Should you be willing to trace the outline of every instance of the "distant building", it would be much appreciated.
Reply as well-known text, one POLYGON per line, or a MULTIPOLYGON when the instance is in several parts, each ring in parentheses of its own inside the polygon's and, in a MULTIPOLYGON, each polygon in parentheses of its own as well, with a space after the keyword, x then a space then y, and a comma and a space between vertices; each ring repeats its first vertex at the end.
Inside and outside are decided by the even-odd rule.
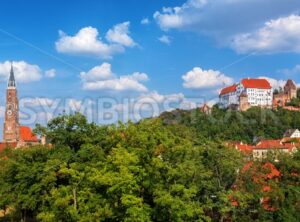
POLYGON ((17 147, 30 145, 39 144, 39 139, 34 135, 29 127, 24 126, 20 126, 19 121, 19 106, 17 92, 16 82, 15 80, 13 66, 11 66, 11 69, 8 83, 6 93, 6 101, 5 118, 3 132, 3 141, 0 145, 0 150, 7 146, 10 147, 17 147))
POLYGON ((286 103, 290 102, 293 98, 297 98, 297 88, 295 84, 292 80, 288 80, 285 85, 283 91, 278 93, 279 94, 274 94, 273 106, 275 107, 282 106, 280 107, 285 107, 286 105, 286 103))
POLYGON ((272 154, 281 153, 295 153, 297 150, 295 143, 284 143, 280 140, 261 140, 257 145, 253 147, 253 158, 256 159, 262 159, 267 157, 268 153, 274 153, 272 154))
POLYGON ((263 159, 267 157, 270 153, 274 154, 281 153, 288 153, 292 154, 298 151, 298 149, 300 146, 299 142, 295 143, 290 141, 287 141, 284 137, 283 139, 275 140, 262 140, 255 145, 253 145, 243 144, 242 142, 238 143, 235 143, 235 148, 240 151, 247 157, 248 161, 250 156, 253 159, 263 159))
POLYGON ((257 106, 258 107, 271 108, 273 99, 273 91, 272 87, 269 82, 265 79, 253 79, 247 78, 249 79, 242 79, 240 83, 237 83, 233 85, 222 89, 219 96, 220 101, 219 102, 220 107, 225 108, 235 108, 242 111, 245 111, 251 107, 257 106))
POLYGON ((300 131, 297 129, 291 129, 287 130, 284 134, 284 137, 287 138, 300 138, 300 131))
POLYGON ((200 109, 200 113, 201 112, 208 115, 211 114, 212 110, 212 108, 205 103, 205 104, 198 109, 200 109))

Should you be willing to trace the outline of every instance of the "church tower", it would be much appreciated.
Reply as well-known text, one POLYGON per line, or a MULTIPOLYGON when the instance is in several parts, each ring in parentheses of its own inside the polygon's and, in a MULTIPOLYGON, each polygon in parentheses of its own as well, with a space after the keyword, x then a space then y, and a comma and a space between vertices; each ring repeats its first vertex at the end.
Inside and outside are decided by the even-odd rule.
POLYGON ((295 84, 292 80, 288 80, 285 86, 284 87, 284 92, 288 97, 288 101, 290 101, 294 98, 297 98, 297 88, 295 84))
POLYGON ((9 143, 18 142, 20 137, 19 113, 18 101, 16 84, 14 75, 13 64, 11 64, 10 76, 9 77, 6 93, 6 108, 4 126, 3 139, 5 143, 9 143))

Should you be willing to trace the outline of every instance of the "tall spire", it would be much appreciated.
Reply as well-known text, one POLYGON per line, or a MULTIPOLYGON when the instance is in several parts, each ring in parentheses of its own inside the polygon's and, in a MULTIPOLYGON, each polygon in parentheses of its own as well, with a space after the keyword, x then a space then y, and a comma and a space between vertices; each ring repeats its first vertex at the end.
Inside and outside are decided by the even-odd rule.
POLYGON ((13 64, 11 61, 11 67, 9 79, 8 83, 8 87, 16 87, 16 84, 14 74, 13 64))

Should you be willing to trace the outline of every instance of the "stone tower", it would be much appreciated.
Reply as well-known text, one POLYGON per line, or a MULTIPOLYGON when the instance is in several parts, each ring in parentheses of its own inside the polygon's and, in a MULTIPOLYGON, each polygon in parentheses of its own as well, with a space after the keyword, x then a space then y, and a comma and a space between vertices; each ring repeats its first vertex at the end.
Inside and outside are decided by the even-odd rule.
POLYGON ((293 81, 292 80, 288 80, 285 86, 284 87, 284 94, 287 95, 288 99, 287 97, 288 101, 290 101, 292 99, 297 97, 297 88, 293 81))
POLYGON ((6 94, 6 108, 4 126, 3 139, 5 143, 12 143, 17 142, 19 141, 20 133, 19 116, 19 112, 18 101, 16 84, 14 74, 13 66, 11 63, 11 69, 7 87, 6 94))
POLYGON ((250 107, 250 105, 248 101, 248 95, 244 92, 243 91, 239 97, 239 110, 242 112, 247 111, 250 107))

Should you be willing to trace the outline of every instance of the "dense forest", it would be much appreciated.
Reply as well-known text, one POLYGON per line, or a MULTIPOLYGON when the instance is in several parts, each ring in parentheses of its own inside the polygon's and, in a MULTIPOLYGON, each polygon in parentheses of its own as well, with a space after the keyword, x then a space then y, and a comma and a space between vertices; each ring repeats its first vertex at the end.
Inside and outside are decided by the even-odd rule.
POLYGON ((254 108, 242 113, 235 111, 225 111, 214 107, 210 116, 203 114, 198 109, 190 111, 177 110, 164 113, 156 118, 146 119, 136 123, 120 123, 116 125, 102 126, 87 122, 86 118, 78 113, 71 115, 62 115, 51 120, 46 127, 37 126, 35 132, 46 137, 50 145, 15 149, 6 149, 0 155, 0 207, 2 211, 1 220, 7 221, 140 221, 296 221, 300 219, 300 151, 293 155, 281 155, 275 163, 271 157, 261 162, 253 162, 251 170, 242 170, 247 162, 238 151, 225 145, 229 141, 241 141, 252 143, 261 138, 281 138, 286 129, 300 128, 300 113, 280 109, 276 111, 258 109, 254 108), (263 176, 269 170, 261 166, 267 162, 272 164, 281 172, 280 177, 272 179, 263 176), (268 198, 272 210, 266 209, 262 203, 262 198, 268 198), (269 188, 267 193, 263 190, 262 186, 269 188))

